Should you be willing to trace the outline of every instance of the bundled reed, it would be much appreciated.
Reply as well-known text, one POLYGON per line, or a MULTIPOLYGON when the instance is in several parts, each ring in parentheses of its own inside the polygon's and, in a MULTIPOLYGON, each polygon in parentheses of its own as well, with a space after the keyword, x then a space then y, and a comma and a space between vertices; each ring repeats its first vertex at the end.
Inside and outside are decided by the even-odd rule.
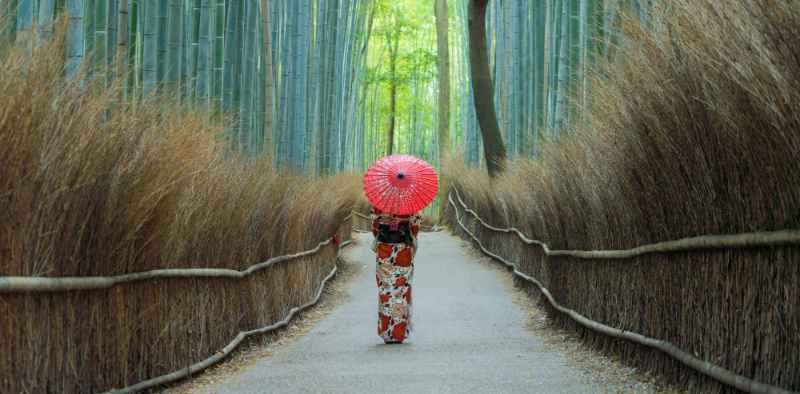
MULTIPOLYGON (((230 154, 222 137, 226 123, 211 120, 209 115, 156 98, 128 103, 120 100, 119 90, 81 76, 67 81, 64 77, 63 33, 34 47, 7 48, 0 59, 0 207, 0 276, 108 276, 165 268, 227 268, 239 270, 269 258, 309 249, 338 232, 340 240, 349 237, 350 221, 344 221, 356 201, 358 177, 347 175, 317 179, 277 173, 269 164, 230 154)), ((283 318, 290 308, 309 301, 335 263, 337 248, 332 243, 315 255, 273 266, 244 279, 161 279, 124 284, 103 290, 39 293, 0 293, 0 392, 95 392, 124 386, 185 367, 219 350, 240 332, 267 325, 283 318)))
MULTIPOLYGON (((593 250, 627 249, 646 244, 694 236, 794 229, 800 225, 800 176, 800 42, 796 40, 800 23, 800 4, 794 2, 674 0, 656 14, 654 26, 646 28, 627 20, 619 58, 606 64, 594 77, 592 104, 570 136, 546 147, 540 160, 512 162, 504 176, 493 182, 481 173, 451 164, 447 179, 485 220, 499 227, 513 226, 556 249, 593 250)), ((756 380, 790 390, 800 390, 800 291, 799 248, 791 246, 647 255, 628 260, 580 260, 566 257, 544 258, 534 246, 513 245, 517 236, 477 231, 488 248, 521 265, 529 273, 543 281, 558 301, 599 322, 668 341, 704 359, 756 380)), ((660 353, 586 332, 556 314, 558 322, 580 331, 587 341, 698 392, 725 392, 731 390, 686 369, 660 353)), ((453 228, 452 209, 445 215, 453 228)))

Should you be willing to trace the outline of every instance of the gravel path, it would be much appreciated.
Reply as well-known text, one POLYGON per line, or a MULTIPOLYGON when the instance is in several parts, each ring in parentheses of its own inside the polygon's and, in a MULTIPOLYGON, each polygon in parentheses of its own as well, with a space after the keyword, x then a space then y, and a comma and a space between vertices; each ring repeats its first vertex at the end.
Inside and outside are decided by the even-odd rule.
POLYGON ((515 302, 509 274, 480 259, 460 240, 445 232, 421 234, 420 249, 415 261, 413 332, 404 345, 385 345, 376 334, 376 290, 374 280, 374 256, 369 249, 371 234, 356 235, 359 242, 345 252, 345 258, 362 267, 349 284, 350 297, 311 329, 308 334, 288 344, 242 371, 199 389, 204 393, 531 393, 650 392, 652 388, 626 375, 623 379, 606 379, 582 366, 552 343, 552 336, 540 336, 530 323, 531 313, 523 303, 515 302))

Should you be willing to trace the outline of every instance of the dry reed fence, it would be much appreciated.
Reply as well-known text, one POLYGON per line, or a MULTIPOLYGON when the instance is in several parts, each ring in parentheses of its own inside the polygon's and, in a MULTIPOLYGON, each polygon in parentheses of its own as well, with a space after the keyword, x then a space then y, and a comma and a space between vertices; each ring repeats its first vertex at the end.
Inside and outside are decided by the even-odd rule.
POLYGON ((225 348, 239 333, 278 322, 293 309, 314 298, 320 285, 335 267, 337 248, 327 243, 315 254, 273 264, 246 277, 237 273, 254 263, 312 248, 338 232, 341 240, 349 238, 350 220, 345 221, 357 201, 359 177, 346 174, 316 179, 278 172, 268 163, 235 155, 227 149, 228 122, 165 97, 120 99, 120 89, 82 75, 72 80, 64 80, 63 24, 55 39, 33 47, 3 47, 0 63, 0 233, 0 287, 21 291, 0 293, 0 393, 94 392, 127 386, 187 367, 225 348), (69 290, 60 283, 80 284, 109 276, 142 280, 120 283, 100 279, 81 290, 69 290), (178 269, 189 269, 206 277, 183 277, 178 269), (50 283, 48 292, 35 292, 36 283, 50 283))
MULTIPOLYGON (((625 20, 617 58, 600 67, 591 83, 591 98, 572 127, 557 141, 543 145, 538 159, 510 161, 504 174, 493 181, 482 172, 454 161, 446 165, 446 183, 458 189, 466 204, 494 227, 515 228, 555 250, 622 250, 710 234, 789 233, 800 230, 800 79, 800 2, 751 1, 673 0, 665 3, 646 29, 635 20, 625 20)), ((759 382, 800 392, 800 258, 796 244, 674 252, 655 252, 629 258, 585 259, 567 255, 544 257, 542 247, 524 243, 517 235, 485 229, 467 215, 467 226, 489 250, 518 265, 521 271, 539 280, 561 304, 593 320, 669 342, 692 355, 759 382)), ((589 342, 697 392, 725 392, 733 390, 686 368, 662 352, 587 331, 559 313, 552 314, 560 324, 578 330, 589 342)), ((456 229, 455 214, 449 206, 445 221, 456 229)))
MULTIPOLYGON (((367 232, 371 231, 371 219, 369 215, 358 211, 354 211, 353 219, 353 227, 355 231, 362 232, 367 232)), ((367 210, 363 212, 368 212, 367 210)))
POLYGON ((339 243, 349 242, 351 224, 349 217, 339 229, 336 243, 329 239, 322 242, 314 249, 289 258, 275 257, 258 269, 246 271, 245 277, 208 276, 210 270, 196 269, 181 276, 148 278, 106 287, 91 278, 46 278, 39 287, 34 279, 15 287, 15 278, 0 277, 0 316, 4 316, 3 356, 0 360, 0 370, 4 371, 0 392, 96 392, 132 386, 119 392, 138 391, 189 376, 220 360, 248 335, 266 332, 282 326, 297 312, 316 302, 326 281, 335 273, 339 243), (58 281, 66 282, 62 288, 53 288, 58 281))
MULTIPOLYGON (((645 366, 648 370, 669 376, 677 382, 702 392, 726 389, 698 375, 702 374, 748 393, 790 393, 800 388, 800 372, 790 366, 800 362, 797 352, 791 351, 796 331, 786 331, 800 328, 798 304, 775 306, 761 289, 753 288, 743 279, 745 289, 734 289, 730 280, 749 278, 766 282, 771 275, 785 273, 787 258, 800 252, 800 231, 701 237, 680 240, 621 251, 577 251, 551 250, 541 241, 531 240, 515 228, 499 228, 487 223, 464 203, 456 189, 452 189, 449 214, 456 234, 476 243, 482 251, 512 268, 517 276, 538 286, 532 289, 558 323, 581 332, 595 346, 620 353, 627 360, 645 366), (725 266, 737 254, 747 256, 749 262, 728 273, 725 266), (682 271, 700 273, 694 279, 679 275, 682 271), (777 308, 790 315, 788 328, 777 308), (711 264, 724 265, 697 270, 697 266, 711 264), (753 314, 759 322, 743 317, 744 312, 753 314), (617 340, 633 341, 632 347, 617 340), (775 267, 757 269, 756 264, 775 267), (768 271, 751 277, 751 272, 768 271)), ((797 287, 788 297, 800 297, 797 287)))

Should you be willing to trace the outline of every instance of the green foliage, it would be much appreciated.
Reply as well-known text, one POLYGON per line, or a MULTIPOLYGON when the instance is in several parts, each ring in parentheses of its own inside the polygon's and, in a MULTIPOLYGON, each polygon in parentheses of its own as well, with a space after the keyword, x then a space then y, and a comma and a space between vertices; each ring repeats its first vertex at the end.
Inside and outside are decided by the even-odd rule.
MULTIPOLYGON (((366 132, 378 134, 385 133, 390 106, 390 90, 393 83, 397 85, 396 132, 396 153, 413 153, 431 161, 423 152, 433 155, 434 148, 432 138, 435 127, 435 96, 433 92, 436 81, 436 63, 435 30, 433 8, 426 3, 409 0, 397 1, 379 0, 374 3, 375 11, 374 32, 371 40, 365 73, 362 82, 367 85, 366 91, 377 88, 377 94, 365 94, 366 106, 365 110, 384 115, 383 120, 366 132), (395 56, 396 69, 393 75, 389 68, 390 56, 395 56), (389 44, 397 39, 397 53, 393 54, 389 44)), ((364 166, 385 153, 376 149, 371 156, 365 157, 364 166)))

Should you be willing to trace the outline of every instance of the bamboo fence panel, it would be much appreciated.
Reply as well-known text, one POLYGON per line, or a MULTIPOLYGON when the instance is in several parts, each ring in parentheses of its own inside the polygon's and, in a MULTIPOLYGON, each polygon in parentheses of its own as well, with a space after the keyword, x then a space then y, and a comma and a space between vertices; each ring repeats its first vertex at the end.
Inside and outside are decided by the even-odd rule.
POLYGON ((342 222, 335 236, 326 239, 310 250, 285 256, 275 257, 241 271, 204 269, 158 270, 109 278, 94 278, 81 282, 79 278, 36 278, 44 281, 10 281, 3 277, 4 292, 0 292, 0 314, 7 317, 0 330, 6 352, 0 353, 0 392, 42 391, 55 390, 62 392, 98 392, 122 387, 121 392, 141 391, 189 376, 221 360, 247 337, 275 330, 286 325, 298 313, 317 302, 325 284, 335 274, 338 251, 349 243, 352 221, 352 214, 342 222))
POLYGON ((551 279, 544 268, 547 257, 560 257, 567 256, 579 259, 628 259, 650 253, 682 253, 712 249, 739 248, 752 248, 782 245, 800 245, 799 231, 784 231, 727 235, 702 236, 642 246, 627 250, 597 251, 551 250, 543 242, 530 239, 515 228, 500 228, 490 225, 464 203, 455 187, 452 188, 463 211, 472 215, 480 226, 495 233, 514 234, 525 244, 539 246, 542 251, 537 257, 541 260, 534 271, 546 278, 542 281, 521 271, 517 264, 489 250, 474 231, 469 230, 462 220, 458 207, 453 199, 453 193, 447 194, 455 221, 463 232, 476 243, 482 252, 512 269, 515 276, 535 285, 551 306, 580 325, 603 335, 622 339, 660 351, 689 368, 729 386, 748 393, 778 393, 785 394, 795 392, 783 388, 768 384, 743 376, 716 364, 699 358, 668 341, 652 338, 627 329, 613 327, 591 319, 584 315, 559 303, 545 284, 551 279))
POLYGON ((486 222, 473 210, 468 208, 460 196, 457 189, 453 188, 460 205, 486 228, 496 232, 511 233, 516 234, 524 243, 541 246, 547 256, 566 256, 584 259, 628 259, 651 253, 670 253, 714 249, 745 248, 800 244, 800 230, 788 230, 746 233, 727 235, 706 235, 656 243, 623 250, 552 250, 543 242, 529 238, 516 228, 501 228, 493 226, 486 222))
MULTIPOLYGON (((180 380, 191 376, 191 375, 204 370, 223 360, 231 354, 240 344, 245 339, 252 336, 265 334, 287 326, 292 319, 299 313, 318 303, 328 281, 336 275, 338 268, 335 264, 333 269, 322 281, 313 299, 302 305, 292 308, 285 318, 273 324, 256 329, 245 331, 240 331, 234 339, 218 352, 214 353, 211 357, 191 365, 184 369, 182 369, 123 388, 111 390, 105 393, 131 393, 138 392, 180 380)), ((351 239, 343 242, 339 246, 339 250, 352 243, 351 239)))

